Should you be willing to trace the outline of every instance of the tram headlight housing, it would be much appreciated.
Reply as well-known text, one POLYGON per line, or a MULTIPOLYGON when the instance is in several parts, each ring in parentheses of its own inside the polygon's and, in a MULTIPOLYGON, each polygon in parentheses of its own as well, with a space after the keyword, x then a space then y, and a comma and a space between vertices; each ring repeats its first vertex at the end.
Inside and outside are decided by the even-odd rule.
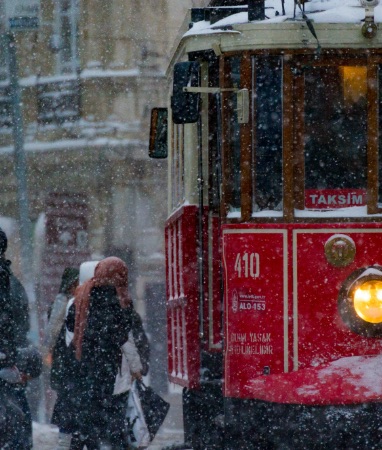
POLYGON ((370 337, 382 336, 382 267, 374 266, 357 270, 351 274, 343 284, 340 290, 338 302, 338 306, 340 315, 345 324, 355 333, 370 337))

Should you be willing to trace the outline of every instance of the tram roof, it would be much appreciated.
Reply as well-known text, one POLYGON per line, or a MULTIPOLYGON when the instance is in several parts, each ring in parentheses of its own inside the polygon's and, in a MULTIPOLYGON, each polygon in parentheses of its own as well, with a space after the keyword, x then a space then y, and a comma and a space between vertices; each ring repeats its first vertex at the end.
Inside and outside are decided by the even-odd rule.
MULTIPOLYGON (((304 14, 315 23, 360 23, 364 21, 365 17, 365 8, 361 4, 359 0, 311 0, 305 3, 304 14)), ((266 19, 261 21, 256 21, 256 23, 261 23, 270 24, 302 19, 302 13, 296 4, 295 7, 295 0, 285 0, 285 15, 282 15, 282 4, 281 0, 265 0, 265 11, 266 19)), ((208 21, 194 22, 192 28, 183 36, 189 36, 199 34, 214 33, 223 27, 227 27, 239 24, 248 23, 248 12, 239 12, 212 24, 208 21)), ((374 18, 375 22, 382 22, 382 3, 374 8, 374 18)))
MULTIPOLYGON (((246 49, 277 48, 317 48, 317 41, 309 30, 302 13, 293 0, 285 0, 285 15, 282 14, 282 0, 265 0, 265 20, 248 22, 248 12, 241 12, 231 15, 213 23, 207 20, 196 21, 191 23, 190 29, 179 36, 180 40, 172 53, 172 61, 169 68, 187 52, 200 51, 211 48, 212 43, 219 44, 222 52, 241 51, 246 49)), ((361 5, 360 0, 311 0, 305 3, 305 15, 312 22, 322 48, 382 48, 382 30, 378 30, 377 35, 372 39, 368 39, 362 36, 361 29, 365 19, 365 8, 361 5)), ((375 6, 373 13, 375 23, 382 23, 382 0, 379 6, 375 6)), ((189 17, 185 22, 186 27, 190 22, 189 17)))

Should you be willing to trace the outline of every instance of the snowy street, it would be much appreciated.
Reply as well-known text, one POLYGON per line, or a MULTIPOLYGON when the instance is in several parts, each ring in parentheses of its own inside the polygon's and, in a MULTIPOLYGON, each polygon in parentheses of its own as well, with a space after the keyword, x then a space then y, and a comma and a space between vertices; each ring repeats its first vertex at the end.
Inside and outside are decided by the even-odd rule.
MULTIPOLYGON (((162 426, 154 440, 148 448, 150 450, 162 450, 162 447, 183 443, 182 415, 181 400, 181 394, 170 394, 164 397, 171 405, 169 412, 162 426)), ((57 427, 52 425, 34 423, 33 426, 34 450, 54 450, 57 441, 58 431, 57 427)))

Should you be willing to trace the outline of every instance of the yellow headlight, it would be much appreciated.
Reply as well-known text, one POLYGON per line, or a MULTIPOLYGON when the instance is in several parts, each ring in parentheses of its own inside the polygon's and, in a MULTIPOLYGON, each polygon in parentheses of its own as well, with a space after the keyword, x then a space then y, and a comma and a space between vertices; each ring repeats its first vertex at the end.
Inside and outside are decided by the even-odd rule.
POLYGON ((356 312, 360 318, 369 323, 382 323, 382 281, 374 280, 366 281, 355 290, 353 295, 354 307, 356 312))

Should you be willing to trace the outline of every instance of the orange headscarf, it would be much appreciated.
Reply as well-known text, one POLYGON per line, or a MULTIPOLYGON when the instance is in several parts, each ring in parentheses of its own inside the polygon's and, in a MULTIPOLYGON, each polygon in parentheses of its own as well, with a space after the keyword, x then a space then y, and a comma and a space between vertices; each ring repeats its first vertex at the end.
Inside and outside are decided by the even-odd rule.
POLYGON ((91 290, 95 287, 106 286, 111 286, 115 287, 120 303, 121 307, 125 308, 129 305, 130 301, 128 294, 128 269, 125 263, 120 259, 116 257, 109 257, 100 261, 95 268, 94 277, 87 281, 76 289, 74 302, 75 308, 75 322, 73 344, 76 351, 76 358, 80 361, 82 353, 82 342, 87 323, 88 312, 89 310, 91 290))

